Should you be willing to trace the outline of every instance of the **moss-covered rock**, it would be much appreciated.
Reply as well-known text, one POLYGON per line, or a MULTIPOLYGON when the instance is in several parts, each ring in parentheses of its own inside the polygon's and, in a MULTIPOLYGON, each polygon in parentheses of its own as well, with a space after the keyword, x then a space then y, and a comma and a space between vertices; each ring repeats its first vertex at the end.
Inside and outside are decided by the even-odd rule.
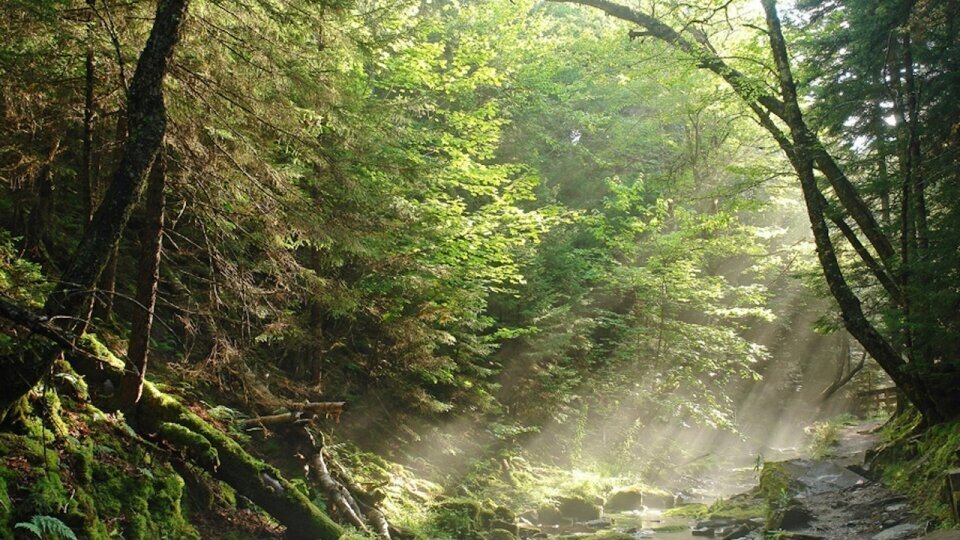
POLYGON ((639 509, 644 505, 644 496, 643 491, 639 487, 631 486, 632 487, 619 488, 610 493, 607 499, 604 509, 609 512, 621 512, 639 509))
POLYGON ((584 498, 572 496, 558 498, 557 508, 562 516, 579 522, 599 519, 602 514, 602 507, 594 502, 584 498))
POLYGON ((505 529, 494 529, 485 535, 486 540, 517 540, 518 537, 515 533, 505 529))

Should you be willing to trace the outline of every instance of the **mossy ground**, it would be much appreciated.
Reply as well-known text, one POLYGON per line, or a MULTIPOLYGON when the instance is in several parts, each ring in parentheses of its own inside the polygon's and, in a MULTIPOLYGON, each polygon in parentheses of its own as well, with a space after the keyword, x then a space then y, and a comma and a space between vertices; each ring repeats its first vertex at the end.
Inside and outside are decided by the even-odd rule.
POLYGON ((879 450, 873 464, 880 472, 882 480, 894 490, 909 496, 917 511, 945 527, 958 527, 960 524, 953 522, 951 512, 944 492, 946 471, 960 466, 960 420, 939 424, 928 429, 918 432, 919 418, 916 414, 901 414, 885 426, 882 433, 886 442, 879 450))
POLYGON ((109 430, 88 430, 87 424, 78 424, 78 417, 69 421, 70 436, 55 440, 52 433, 35 421, 29 421, 24 434, 0 433, 0 452, 5 456, 0 465, 0 477, 3 481, 4 512, 0 529, 12 529, 15 524, 37 515, 57 517, 81 537, 97 539, 119 535, 125 538, 199 538, 198 532, 187 520, 182 509, 183 481, 167 464, 155 461, 139 444, 111 434, 109 430))
MULTIPOLYGON (((80 538, 97 539, 119 537, 130 539, 248 538, 270 536, 271 529, 259 515, 229 507, 225 497, 219 497, 219 508, 204 508, 188 497, 184 479, 173 467, 180 462, 178 457, 138 437, 119 416, 105 413, 88 404, 65 397, 57 400, 52 389, 43 396, 34 396, 36 415, 28 417, 21 432, 0 432, 0 534, 0 540, 12 539, 15 525, 37 516, 49 516, 63 523, 80 538), (227 511, 231 514, 229 521, 240 523, 234 527, 224 527, 208 515, 227 511)), ((217 483, 206 479, 218 492, 217 483)))

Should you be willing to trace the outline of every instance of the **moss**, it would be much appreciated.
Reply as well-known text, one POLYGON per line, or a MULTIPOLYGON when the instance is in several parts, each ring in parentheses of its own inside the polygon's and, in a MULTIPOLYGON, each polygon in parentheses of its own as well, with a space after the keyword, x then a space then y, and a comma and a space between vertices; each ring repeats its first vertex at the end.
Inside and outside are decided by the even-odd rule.
POLYGON ((486 535, 486 540, 516 540, 518 537, 512 532, 508 530, 504 529, 494 529, 486 535))
POLYGON ((700 518, 706 516, 708 511, 707 505, 700 503, 695 503, 676 507, 666 510, 663 514, 663 516, 689 518, 700 518))
POLYGON ((88 349, 92 352, 102 361, 114 368, 122 370, 125 368, 125 363, 110 350, 107 346, 102 343, 96 335, 92 334, 83 334, 80 339, 82 346, 88 349))
POLYGON ((160 422, 158 433, 162 438, 180 448, 186 449, 191 456, 202 464, 216 469, 220 465, 219 455, 217 451, 206 437, 197 433, 182 425, 170 422, 160 422))
MULTIPOLYGON (((145 429, 160 432, 164 423, 180 426, 185 429, 167 426, 168 433, 181 437, 195 449, 204 449, 201 436, 212 450, 216 450, 219 466, 209 471, 217 478, 231 485, 237 492, 250 499, 269 512, 272 516, 302 537, 323 538, 339 538, 343 533, 342 529, 296 488, 275 468, 251 456, 234 440, 196 415, 172 397, 158 390, 154 384, 145 383, 140 404, 140 419, 145 429), (278 493, 266 488, 262 479, 264 475, 276 479, 283 489, 278 493)), ((207 453, 207 458, 213 458, 212 454, 207 453)))
POLYGON ((0 466, 0 540, 8 540, 13 538, 11 531, 13 527, 12 518, 12 514, 13 504, 10 498, 8 485, 7 481, 12 475, 10 470, 0 466))
POLYGON ((440 537, 471 539, 480 538, 479 532, 482 528, 483 510, 482 506, 474 500, 463 498, 452 498, 439 503, 432 509, 430 522, 427 527, 428 531, 440 537))
POLYGON ((946 497, 941 496, 945 483, 945 473, 950 469, 958 466, 960 446, 960 421, 938 424, 918 434, 919 416, 915 414, 903 414, 884 427, 883 435, 886 441, 877 454, 873 464, 880 472, 882 481, 894 490, 907 495, 917 510, 926 517, 943 524, 952 522, 952 515, 946 497))
POLYGON ((652 530, 658 533, 665 533, 682 532, 686 531, 690 528, 685 525, 669 525, 667 526, 653 527, 652 530))
POLYGON ((728 519, 743 520, 755 518, 764 518, 768 510, 768 504, 760 495, 758 488, 753 491, 748 493, 735 496, 725 500, 719 500, 709 507, 707 511, 707 516, 711 518, 720 519, 728 519))

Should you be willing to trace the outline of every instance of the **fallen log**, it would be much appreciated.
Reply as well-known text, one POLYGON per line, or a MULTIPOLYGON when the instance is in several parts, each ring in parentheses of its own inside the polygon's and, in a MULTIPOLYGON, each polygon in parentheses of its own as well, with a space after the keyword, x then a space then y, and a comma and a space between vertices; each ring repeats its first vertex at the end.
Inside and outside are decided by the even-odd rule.
POLYGON ((338 422, 347 402, 340 402, 306 402, 291 408, 290 412, 261 416, 245 420, 242 424, 243 428, 263 427, 286 424, 308 423, 321 415, 328 418, 333 417, 338 422))
MULTIPOLYGON (((173 398, 159 391, 151 383, 146 383, 138 409, 142 429, 147 432, 158 433, 163 430, 170 431, 170 426, 165 424, 176 424, 196 434, 199 450, 208 452, 207 445, 215 451, 220 465, 214 467, 210 461, 198 464, 213 476, 229 485, 240 494, 254 502, 287 528, 287 538, 310 540, 335 540, 343 534, 342 528, 315 506, 275 468, 251 456, 236 442, 189 410, 173 398)), ((188 445, 181 430, 179 445, 188 445)), ((188 454, 196 453, 198 449, 188 449, 188 454)))
MULTIPOLYGON (((145 382, 142 396, 135 410, 138 431, 149 438, 158 439, 181 451, 201 468, 233 488, 236 492, 252 501, 272 516, 287 529, 286 537, 296 540, 336 540, 342 536, 344 530, 319 509, 273 467, 247 453, 238 443, 191 411, 173 397, 160 391, 151 383, 145 382)), ((105 350, 99 350, 89 342, 51 325, 47 319, 0 296, 0 318, 6 318, 48 339, 68 354, 74 367, 83 375, 108 382, 112 379, 120 380, 124 371, 124 363, 105 350)), ((322 404, 307 403, 305 409, 319 413, 327 410, 342 411, 342 402, 337 409, 329 409, 322 404)))

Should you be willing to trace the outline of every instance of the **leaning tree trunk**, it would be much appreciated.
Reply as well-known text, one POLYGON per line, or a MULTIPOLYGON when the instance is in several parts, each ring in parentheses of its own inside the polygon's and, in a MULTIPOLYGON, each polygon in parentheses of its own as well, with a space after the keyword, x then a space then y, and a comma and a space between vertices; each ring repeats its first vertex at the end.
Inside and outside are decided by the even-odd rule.
MULTIPOLYGON (((826 221, 825 199, 817 183, 814 168, 822 173, 832 188, 844 212, 852 218, 877 255, 880 262, 875 261, 866 249, 856 249, 878 281, 895 294, 898 289, 889 277, 897 268, 897 258, 893 246, 870 209, 835 159, 804 121, 797 98, 775 0, 762 0, 768 27, 767 32, 776 66, 779 90, 777 95, 770 94, 767 86, 759 83, 731 66, 708 45, 690 38, 686 29, 676 30, 654 16, 608 0, 551 0, 595 7, 612 16, 639 26, 642 30, 629 32, 631 37, 652 36, 687 54, 697 62, 698 67, 714 72, 728 83, 736 94, 757 116, 759 122, 777 141, 788 157, 800 180, 823 274, 831 292, 840 307, 846 329, 882 367, 931 424, 960 415, 960 399, 950 385, 960 377, 960 373, 945 362, 932 366, 939 374, 923 376, 915 370, 906 370, 907 363, 890 341, 880 334, 864 313, 861 302, 843 275, 826 221), (782 120, 787 126, 789 134, 784 132, 776 120, 782 120)), ((903 296, 909 292, 901 289, 903 296)))
MULTIPOLYGON (((160 0, 151 33, 141 54, 130 87, 127 100, 129 135, 124 145, 120 161, 102 202, 77 247, 72 260, 54 290, 47 299, 44 310, 48 317, 57 317, 60 324, 70 327, 85 305, 91 290, 107 263, 111 252, 116 245, 143 190, 145 176, 160 147, 166 129, 166 112, 163 95, 163 83, 182 25, 188 0, 160 0)), ((58 346, 50 345, 36 352, 23 351, 21 355, 3 357, 0 362, 0 420, 35 386, 48 371, 60 350, 58 346)))
POLYGON ((137 306, 132 317, 132 327, 128 350, 128 368, 121 379, 119 393, 122 408, 129 411, 140 400, 146 372, 149 352, 149 341, 152 328, 161 260, 164 211, 164 194, 166 170, 163 152, 155 158, 149 177, 146 200, 146 221, 141 240, 141 255, 138 262, 136 293, 137 306))
POLYGON ((792 139, 790 147, 785 149, 792 164, 799 177, 814 237, 817 255, 827 284, 840 308, 845 327, 882 367, 917 408, 928 422, 940 422, 954 414, 940 408, 920 377, 905 370, 906 364, 900 354, 875 328, 865 315, 860 301, 844 278, 825 219, 821 193, 817 185, 813 168, 822 148, 813 137, 802 116, 775 0, 762 0, 767 22, 768 33, 784 105, 784 119, 790 131, 792 139))

